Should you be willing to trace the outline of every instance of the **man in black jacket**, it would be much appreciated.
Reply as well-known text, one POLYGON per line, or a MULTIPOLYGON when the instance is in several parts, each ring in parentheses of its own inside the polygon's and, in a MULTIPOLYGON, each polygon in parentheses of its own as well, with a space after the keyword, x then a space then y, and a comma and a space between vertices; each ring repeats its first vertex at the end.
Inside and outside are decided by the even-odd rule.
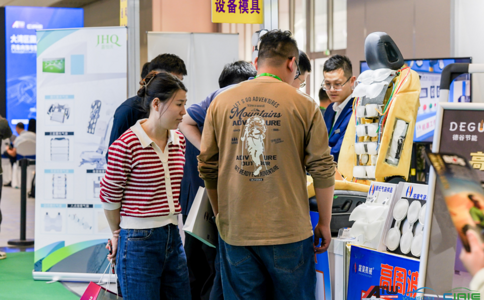
MULTIPOLYGON (((136 95, 128 99, 117 108, 114 115, 113 124, 109 142, 109 146, 115 141, 127 130, 132 126, 140 119, 147 118, 147 112, 142 107, 142 99, 136 95)), ((140 74, 143 79, 150 71, 165 71, 177 77, 181 80, 183 80, 183 76, 187 75, 186 67, 182 59, 173 54, 161 54, 154 58, 149 64, 146 74, 140 74)), ((147 70, 144 64, 143 71, 147 70)))

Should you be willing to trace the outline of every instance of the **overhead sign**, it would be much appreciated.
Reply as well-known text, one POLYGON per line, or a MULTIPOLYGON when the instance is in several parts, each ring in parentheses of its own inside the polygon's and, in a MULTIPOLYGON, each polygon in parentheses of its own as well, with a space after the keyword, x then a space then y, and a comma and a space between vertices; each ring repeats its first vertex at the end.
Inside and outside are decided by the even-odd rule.
POLYGON ((120 26, 127 26, 128 24, 127 10, 128 4, 128 0, 120 0, 120 26))
POLYGON ((231 23, 254 24, 263 24, 263 0, 212 0, 212 23, 231 23))

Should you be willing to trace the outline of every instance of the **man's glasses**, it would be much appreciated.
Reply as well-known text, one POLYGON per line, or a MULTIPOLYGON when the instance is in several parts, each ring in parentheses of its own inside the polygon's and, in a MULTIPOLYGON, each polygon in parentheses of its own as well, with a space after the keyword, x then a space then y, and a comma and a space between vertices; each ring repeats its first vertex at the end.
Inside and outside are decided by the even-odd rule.
POLYGON ((330 91, 332 88, 335 91, 341 91, 346 83, 348 83, 351 78, 350 76, 343 84, 328 84, 323 82, 321 85, 321 88, 326 91, 330 91))
POLYGON ((306 81, 304 81, 300 78, 299 77, 295 77, 301 82, 300 84, 300 88, 304 88, 306 85, 306 81))
MULTIPOLYGON (((301 74, 298 62, 297 61, 296 59, 295 62, 297 67, 296 74, 294 78, 295 81, 301 74)), ((291 59, 291 61, 294 56, 288 58, 291 59)))

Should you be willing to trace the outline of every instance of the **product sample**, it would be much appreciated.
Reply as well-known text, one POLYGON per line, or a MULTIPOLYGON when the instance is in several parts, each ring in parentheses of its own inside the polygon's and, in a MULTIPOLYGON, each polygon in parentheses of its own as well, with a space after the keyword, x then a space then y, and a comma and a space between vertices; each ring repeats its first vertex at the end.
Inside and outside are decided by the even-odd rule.
POLYGON ((53 175, 52 186, 52 194, 54 199, 66 199, 67 197, 67 175, 65 174, 55 174, 53 175))
POLYGON ((369 35, 365 42, 365 55, 370 69, 360 74, 357 80, 357 85, 352 93, 355 98, 352 118, 348 125, 341 149, 339 159, 338 169, 346 180, 370 185, 373 180, 381 182, 389 181, 396 177, 405 180, 409 172, 414 131, 419 104, 420 86, 419 77, 417 73, 404 65, 403 57, 394 42, 386 33, 377 32, 369 35))
POLYGON ((51 161, 69 161, 69 139, 68 139, 64 137, 58 137, 54 138, 51 138, 50 143, 51 161))
POLYGON ((90 117, 88 125, 87 133, 92 134, 96 133, 95 132, 97 122, 100 116, 100 112, 102 104, 103 103, 99 100, 95 100, 91 105, 91 110, 90 117))
POLYGON ((65 119, 68 119, 70 114, 70 110, 68 105, 61 105, 57 103, 56 103, 52 105, 51 105, 47 113, 49 116, 50 114, 50 120, 55 122, 64 123, 65 119))
POLYGON ((100 191, 101 187, 100 188, 100 183, 102 179, 102 176, 95 177, 97 178, 93 180, 93 198, 99 198, 100 191))
POLYGON ((46 214, 44 218, 44 229, 46 232, 49 231, 54 231, 58 232, 62 231, 62 217, 60 212, 54 217, 49 216, 49 214, 47 211, 46 214))
POLYGON ((91 223, 90 225, 87 221, 86 222, 82 216, 82 218, 75 214, 70 214, 69 217, 74 223, 83 228, 88 230, 92 229, 91 223))

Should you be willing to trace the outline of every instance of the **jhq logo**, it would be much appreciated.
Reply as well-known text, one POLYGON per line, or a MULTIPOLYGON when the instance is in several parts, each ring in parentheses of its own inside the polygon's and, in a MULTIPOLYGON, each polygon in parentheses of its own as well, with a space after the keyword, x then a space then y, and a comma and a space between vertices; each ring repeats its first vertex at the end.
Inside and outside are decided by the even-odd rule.
POLYGON ((97 38, 97 43, 96 47, 101 45, 103 49, 108 49, 113 47, 113 45, 115 45, 119 47, 121 47, 121 45, 119 43, 119 39, 118 35, 114 34, 110 35, 98 35, 97 38))
POLYGON ((412 196, 413 190, 413 186, 409 186, 406 191, 406 197, 409 198, 412 196))

